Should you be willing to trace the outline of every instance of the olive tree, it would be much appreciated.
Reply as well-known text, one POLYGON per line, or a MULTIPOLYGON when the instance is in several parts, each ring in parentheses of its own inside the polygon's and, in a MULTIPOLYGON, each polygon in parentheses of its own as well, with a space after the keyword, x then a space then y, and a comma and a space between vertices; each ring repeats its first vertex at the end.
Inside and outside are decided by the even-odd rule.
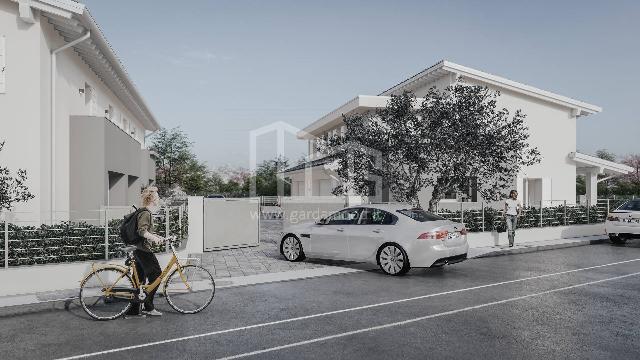
POLYGON ((433 189, 428 209, 433 210, 446 193, 476 190, 485 200, 498 200, 513 183, 521 168, 540 162, 540 151, 528 145, 529 131, 524 121, 525 115, 519 110, 512 114, 506 109, 498 109, 497 102, 500 93, 484 87, 457 82, 442 90, 431 88, 423 98, 417 99, 410 91, 391 98, 386 107, 378 110, 344 117, 346 128, 344 135, 318 141, 318 148, 333 160, 331 166, 342 180, 342 185, 334 190, 334 194, 352 191, 361 195, 368 195, 372 176, 378 176, 390 190, 395 200, 412 203, 420 207, 418 194, 425 186, 433 189))
MULTIPOLYGON (((11 210, 15 203, 25 202, 35 197, 31 194, 26 184, 27 176, 26 170, 22 169, 18 169, 15 177, 13 176, 8 168, 0 165, 0 213, 4 210, 11 210)), ((0 153, 4 147, 5 141, 0 142, 0 153)))

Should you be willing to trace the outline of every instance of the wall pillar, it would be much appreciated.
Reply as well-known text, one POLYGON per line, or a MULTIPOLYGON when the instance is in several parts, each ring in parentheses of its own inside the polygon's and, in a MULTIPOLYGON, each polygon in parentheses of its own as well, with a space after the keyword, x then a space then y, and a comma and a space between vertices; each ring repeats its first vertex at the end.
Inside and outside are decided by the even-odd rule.
POLYGON ((598 196, 597 191, 597 177, 598 171, 594 170, 590 170, 585 173, 586 197, 589 204, 596 204, 598 196))

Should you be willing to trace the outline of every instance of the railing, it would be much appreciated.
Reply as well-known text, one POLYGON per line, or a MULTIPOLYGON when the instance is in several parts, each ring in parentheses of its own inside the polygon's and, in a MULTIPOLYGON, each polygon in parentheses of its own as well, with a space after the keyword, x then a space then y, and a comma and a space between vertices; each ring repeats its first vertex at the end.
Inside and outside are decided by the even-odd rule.
MULTIPOLYGON (((27 265, 59 263, 92 260, 107 260, 124 256, 120 249, 125 245, 120 237, 119 229, 122 222, 121 211, 110 211, 109 208, 92 212, 98 214, 92 218, 74 221, 56 221, 50 224, 24 225, 34 221, 18 220, 11 213, 5 214, 5 220, 0 223, 0 233, 4 241, 0 251, 0 256, 3 260, 0 268, 6 268, 27 265), (121 213, 116 215, 112 213, 121 213)), ((158 213, 153 215, 154 221, 154 232, 164 237, 173 235, 180 240, 186 239, 188 235, 188 214, 186 210, 186 205, 164 207, 158 213)), ((151 249, 155 252, 160 252, 168 250, 161 246, 151 249)), ((28 216, 28 213, 21 213, 22 217, 28 216)))
MULTIPOLYGON (((584 205, 567 203, 566 201, 550 200, 543 201, 535 206, 523 207, 518 222, 518 228, 528 228, 584 224, 604 223, 608 213, 623 204, 627 200, 599 199, 596 204, 588 204, 584 205)), ((450 209, 437 209, 436 214, 450 220, 463 223, 470 232, 492 231, 504 231, 506 226, 503 208, 490 207, 483 203, 470 203, 461 202, 448 204, 450 209), (459 209, 451 209, 451 206, 457 206, 459 209)))

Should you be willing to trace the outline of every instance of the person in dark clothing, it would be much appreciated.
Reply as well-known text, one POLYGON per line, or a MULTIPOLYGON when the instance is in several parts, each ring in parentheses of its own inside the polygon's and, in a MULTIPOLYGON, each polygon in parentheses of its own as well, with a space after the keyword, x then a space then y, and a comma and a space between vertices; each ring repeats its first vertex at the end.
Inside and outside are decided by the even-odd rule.
MULTIPOLYGON (((151 186, 144 189, 141 196, 142 203, 142 207, 137 217, 137 224, 138 234, 143 240, 136 244, 136 250, 134 250, 134 255, 136 263, 136 268, 141 281, 151 285, 160 275, 162 271, 156 256, 151 250, 151 243, 164 242, 165 239, 153 233, 152 213, 158 212, 159 206, 159 198, 156 187, 151 186)), ((149 293, 148 292, 143 305, 142 314, 153 316, 160 316, 163 314, 154 308, 154 299, 156 291, 158 287, 149 293)), ((138 306, 133 305, 127 315, 138 315, 138 306)))

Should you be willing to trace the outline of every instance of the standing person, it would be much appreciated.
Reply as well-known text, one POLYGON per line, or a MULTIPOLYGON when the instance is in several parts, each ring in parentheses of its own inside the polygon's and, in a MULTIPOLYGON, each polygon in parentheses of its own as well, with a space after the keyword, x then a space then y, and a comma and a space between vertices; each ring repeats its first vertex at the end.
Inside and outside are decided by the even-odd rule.
MULTIPOLYGON (((152 213, 158 212, 160 199, 156 187, 150 186, 143 190, 141 197, 142 208, 138 211, 137 220, 137 233, 140 239, 136 246, 134 254, 139 273, 143 282, 146 277, 147 284, 153 283, 161 274, 162 272, 157 258, 151 250, 151 243, 162 243, 165 239, 153 233, 153 228, 152 213)), ((154 298, 157 287, 148 294, 144 301, 142 313, 151 316, 160 316, 163 314, 154 308, 154 298)), ((137 315, 139 306, 132 306, 128 315, 137 315)))
POLYGON ((521 212, 522 206, 517 198, 518 194, 516 190, 511 190, 508 198, 505 202, 505 218, 507 230, 508 231, 509 247, 513 247, 515 238, 515 231, 517 227, 517 222, 521 212))

